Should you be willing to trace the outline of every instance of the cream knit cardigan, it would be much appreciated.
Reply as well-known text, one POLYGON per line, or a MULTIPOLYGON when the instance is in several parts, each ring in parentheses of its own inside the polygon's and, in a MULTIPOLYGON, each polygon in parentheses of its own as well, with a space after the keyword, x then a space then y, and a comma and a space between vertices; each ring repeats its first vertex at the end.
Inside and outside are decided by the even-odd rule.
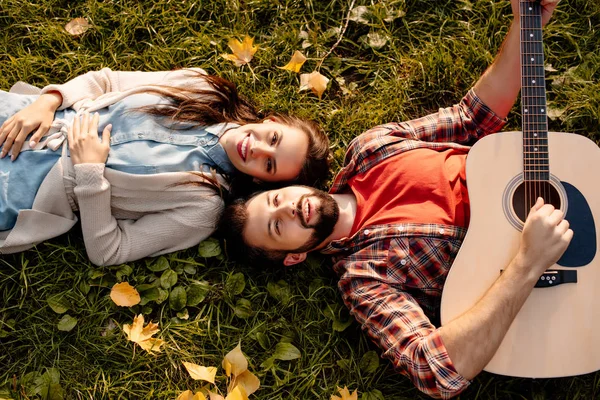
MULTIPOLYGON (((62 156, 42 182, 31 210, 20 210, 15 227, 11 231, 0 232, 0 254, 20 252, 30 248, 34 245, 69 231, 78 220, 74 212, 78 210, 87 254, 92 263, 99 265, 114 265, 187 248, 198 244, 213 232, 224 205, 219 195, 209 188, 195 185, 176 185, 183 182, 202 181, 199 177, 185 172, 138 175, 129 174, 106 168, 104 164, 81 164, 74 166, 65 154, 65 140, 62 156)), ((62 85, 49 85, 40 92, 59 91, 64 99, 59 109, 70 107, 80 112, 84 110, 93 111, 106 107, 129 95, 146 91, 159 85, 186 87, 193 86, 210 89, 197 73, 206 74, 202 69, 188 69, 166 72, 116 72, 106 68, 99 71, 89 72, 62 85)), ((19 83, 12 88, 13 92, 31 93, 31 87, 19 83)), ((223 178, 219 177, 219 183, 226 184, 223 178)))

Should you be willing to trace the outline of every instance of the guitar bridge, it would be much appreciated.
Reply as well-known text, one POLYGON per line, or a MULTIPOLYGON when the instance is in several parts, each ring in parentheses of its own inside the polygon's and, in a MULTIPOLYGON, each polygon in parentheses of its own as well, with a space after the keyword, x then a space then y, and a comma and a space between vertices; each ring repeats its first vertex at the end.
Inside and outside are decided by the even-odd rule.
POLYGON ((534 287, 537 288, 545 288, 567 283, 577 283, 577 271, 571 270, 546 270, 546 272, 540 276, 534 287))

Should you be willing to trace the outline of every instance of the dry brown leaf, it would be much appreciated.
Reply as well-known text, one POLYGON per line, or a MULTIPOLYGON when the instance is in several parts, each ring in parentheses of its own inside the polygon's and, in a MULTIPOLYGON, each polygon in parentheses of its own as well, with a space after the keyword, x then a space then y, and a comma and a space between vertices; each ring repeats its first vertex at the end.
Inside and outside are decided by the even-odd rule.
POLYGON ((89 29, 90 25, 86 18, 75 18, 65 25, 65 29, 70 35, 77 36, 81 35, 89 29))
POLYGON ((193 392, 189 390, 186 390, 186 391, 180 394, 176 399, 177 400, 206 400, 206 398, 204 394, 200 392, 196 392, 196 394, 193 394, 193 392))
POLYGON ((160 352, 160 347, 164 344, 164 340, 153 338, 151 337, 158 332, 158 324, 150 322, 145 328, 144 325, 144 318, 142 314, 140 314, 134 318, 132 325, 126 324, 123 325, 123 330, 126 334, 129 340, 141 346, 142 348, 150 353, 155 352, 160 352))
POLYGON ((250 62, 258 49, 258 46, 253 46, 254 39, 246 35, 242 43, 236 39, 231 39, 228 44, 234 54, 227 54, 221 55, 226 59, 234 62, 238 67, 246 64, 250 62))
POLYGON ((291 59, 289 63, 282 67, 277 68, 284 69, 298 73, 305 62, 306 58, 300 51, 296 50, 291 59))
POLYGON ((226 400, 248 400, 248 396, 245 391, 241 386, 236 386, 233 390, 229 392, 225 399, 226 400))
POLYGON ((189 374, 193 379, 198 380, 203 380, 215 384, 214 380, 216 375, 217 369, 216 367, 206 367, 198 365, 193 363, 187 362, 183 362, 183 363, 189 374))
POLYGON ((246 359, 241 350, 241 343, 238 343, 238 345, 226 355, 223 361, 222 366, 225 370, 227 378, 233 373, 234 378, 246 371, 248 367, 248 363, 246 359))
POLYGON ((317 71, 315 71, 309 74, 300 74, 300 91, 307 90, 309 89, 320 98, 325 90, 326 90, 329 79, 324 76, 317 71))
POLYGON ((356 389, 351 395, 350 393, 346 386, 342 389, 338 387, 337 389, 341 397, 333 395, 331 396, 331 400, 358 400, 358 394, 356 389))
POLYGON ((130 307, 139 304, 141 300, 140 296, 137 290, 133 287, 127 282, 120 282, 122 283, 115 284, 111 290, 110 295, 111 299, 117 306, 130 307))

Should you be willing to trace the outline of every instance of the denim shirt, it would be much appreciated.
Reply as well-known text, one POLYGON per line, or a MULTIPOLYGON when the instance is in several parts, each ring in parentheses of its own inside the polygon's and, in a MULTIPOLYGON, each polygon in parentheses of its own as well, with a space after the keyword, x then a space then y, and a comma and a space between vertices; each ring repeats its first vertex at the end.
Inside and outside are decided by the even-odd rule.
POLYGON ((165 118, 151 115, 139 108, 144 106, 160 104, 165 101, 161 97, 151 94, 134 94, 123 99, 105 109, 100 110, 100 129, 110 123, 112 124, 110 153, 106 163, 107 167, 131 174, 149 174, 184 171, 203 171, 208 172, 210 168, 214 168, 219 172, 229 174, 236 172, 219 140, 220 136, 228 129, 237 127, 236 123, 220 124, 209 127, 200 127, 170 122, 165 118))

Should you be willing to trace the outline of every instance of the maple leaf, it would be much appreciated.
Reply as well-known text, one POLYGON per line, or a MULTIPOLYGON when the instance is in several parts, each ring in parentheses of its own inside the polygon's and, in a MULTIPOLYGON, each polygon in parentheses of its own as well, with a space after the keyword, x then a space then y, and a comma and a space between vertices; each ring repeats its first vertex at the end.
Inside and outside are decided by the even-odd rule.
POLYGON ((88 30, 90 26, 89 21, 85 18, 75 18, 65 25, 65 30, 70 34, 74 36, 78 36, 82 34, 88 30))
POLYGON ((111 290, 110 296, 113 302, 118 306, 130 307, 140 303, 141 299, 138 291, 127 282, 120 282, 122 283, 115 284, 111 290))
POLYGON ((186 390, 177 397, 176 400, 206 400, 206 398, 204 394, 200 392, 196 392, 196 394, 193 394, 193 392, 189 390, 186 390))
POLYGON ((236 39, 229 39, 228 46, 232 49, 233 54, 225 54, 221 56, 226 59, 234 62, 238 67, 246 64, 250 62, 258 49, 258 46, 253 46, 254 39, 246 35, 242 43, 236 39))
POLYGON ((189 374, 193 379, 198 380, 203 380, 214 384, 215 374, 216 376, 217 368, 215 367, 206 367, 198 365, 193 363, 187 362, 183 362, 183 363, 189 374))
POLYGON ((284 69, 298 73, 306 60, 306 58, 300 51, 296 50, 291 59, 289 63, 282 67, 277 68, 284 69))
POLYGON ((123 325, 123 330, 126 334, 129 340, 137 344, 149 353, 160 352, 160 347, 164 344, 164 340, 153 338, 151 337, 158 332, 158 324, 150 322, 144 328, 144 318, 142 314, 140 314, 134 318, 132 325, 126 324, 123 325))
POLYGON ((307 90, 309 89, 320 98, 327 87, 329 79, 324 76, 317 71, 315 71, 309 74, 300 74, 300 91, 307 90))
POLYGON ((331 400, 358 400, 358 394, 356 389, 351 395, 350 393, 346 386, 342 389, 338 387, 337 389, 341 397, 333 395, 331 396, 331 400))

